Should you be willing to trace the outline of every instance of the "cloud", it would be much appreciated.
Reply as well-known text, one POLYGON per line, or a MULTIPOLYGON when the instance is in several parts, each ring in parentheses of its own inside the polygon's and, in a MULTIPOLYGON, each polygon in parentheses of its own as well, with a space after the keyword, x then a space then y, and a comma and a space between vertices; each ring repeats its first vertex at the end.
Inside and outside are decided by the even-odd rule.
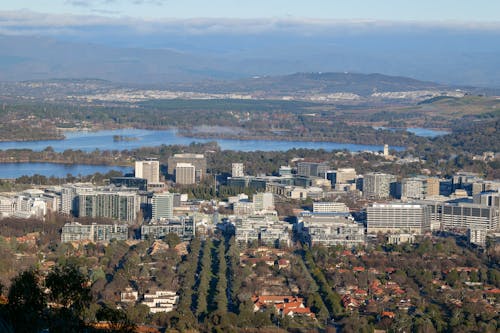
POLYGON ((65 3, 72 6, 81 7, 92 8, 98 6, 114 4, 123 3, 128 3, 136 5, 154 5, 161 6, 167 1, 163 0, 66 0, 65 3))
MULTIPOLYGON (((97 8, 91 8, 92 15, 78 15, 44 14, 28 10, 10 11, 0 11, 0 32, 4 34, 26 35, 35 34, 78 34, 81 28, 125 28, 138 34, 146 34, 150 33, 165 34, 208 35, 212 34, 245 35, 269 33, 282 33, 302 35, 327 34, 370 34, 376 32, 385 32, 396 33, 420 30, 443 29, 454 31, 459 31, 477 30, 500 33, 500 22, 462 22, 458 21, 434 22, 408 22, 369 20, 334 20, 299 18, 251 19, 209 18, 174 19, 175 18, 154 19, 120 16, 120 12, 97 8)), ((77 5, 87 5, 91 3, 101 3, 115 1, 165 2, 158 0, 67 0, 77 5)))

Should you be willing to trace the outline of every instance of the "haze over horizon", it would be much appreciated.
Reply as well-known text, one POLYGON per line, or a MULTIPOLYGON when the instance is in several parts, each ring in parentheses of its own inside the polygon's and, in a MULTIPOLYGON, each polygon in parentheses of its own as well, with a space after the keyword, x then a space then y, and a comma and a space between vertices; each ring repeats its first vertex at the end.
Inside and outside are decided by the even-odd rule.
POLYGON ((230 79, 261 75, 279 75, 297 72, 322 71, 377 73, 405 76, 448 84, 500 87, 500 20, 496 15, 500 10, 500 3, 483 0, 472 3, 467 1, 385 1, 376 3, 359 0, 348 3, 316 0, 307 4, 283 1, 238 3, 227 0, 207 2, 199 1, 125 0, 54 0, 42 3, 32 0, 24 0, 0 4, 0 56, 1 80, 57 78, 79 78, 84 72, 99 78, 131 82, 140 74, 142 83, 150 73, 153 82, 186 81, 205 79, 230 79), (36 36, 35 42, 20 36, 36 36), (124 68, 130 68, 131 74, 122 73, 124 68))

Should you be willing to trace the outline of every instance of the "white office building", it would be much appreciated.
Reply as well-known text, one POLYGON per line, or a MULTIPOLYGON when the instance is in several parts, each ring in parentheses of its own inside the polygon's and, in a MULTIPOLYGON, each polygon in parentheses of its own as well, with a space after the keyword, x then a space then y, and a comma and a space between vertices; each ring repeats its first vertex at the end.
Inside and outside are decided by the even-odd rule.
POLYGON ((415 204, 397 204, 395 203, 385 204, 376 203, 367 208, 367 233, 407 233, 422 234, 430 230, 431 216, 431 208, 425 205, 415 204))

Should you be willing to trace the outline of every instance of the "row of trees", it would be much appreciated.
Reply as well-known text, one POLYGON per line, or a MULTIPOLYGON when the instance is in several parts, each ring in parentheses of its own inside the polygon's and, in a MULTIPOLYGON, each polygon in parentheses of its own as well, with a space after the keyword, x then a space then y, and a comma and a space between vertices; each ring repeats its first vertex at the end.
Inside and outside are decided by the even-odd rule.
POLYGON ((332 317, 338 319, 342 317, 343 313, 340 296, 335 292, 333 291, 320 267, 316 266, 313 256, 310 250, 307 246, 304 246, 302 253, 302 257, 309 271, 320 289, 318 291, 331 316, 332 317))

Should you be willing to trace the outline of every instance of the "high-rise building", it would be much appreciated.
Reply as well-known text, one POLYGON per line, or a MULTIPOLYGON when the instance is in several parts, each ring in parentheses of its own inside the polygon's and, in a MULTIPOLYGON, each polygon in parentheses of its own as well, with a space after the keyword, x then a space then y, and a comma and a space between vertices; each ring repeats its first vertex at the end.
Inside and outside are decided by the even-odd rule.
POLYGON ((431 216, 431 210, 427 205, 407 204, 382 204, 376 203, 367 208, 367 233, 376 233, 380 232, 385 233, 395 233, 406 232, 418 234, 422 234, 430 230, 431 216))
POLYGON ((402 181, 402 187, 401 200, 421 200, 430 197, 439 195, 439 181, 437 178, 429 177, 422 177, 404 178, 402 181))
POLYGON ((262 192, 264 193, 258 193, 253 196, 253 200, 254 206, 255 211, 272 210, 274 210, 274 197, 272 193, 266 192, 262 192))
POLYGON ((190 163, 177 163, 174 172, 175 176, 175 180, 177 184, 189 185, 197 183, 196 182, 196 170, 195 166, 190 163))
POLYGON ((244 175, 244 164, 242 163, 232 163, 232 177, 243 177, 244 175))
POLYGON ((173 218, 174 198, 174 193, 155 193, 151 199, 152 205, 152 220, 167 219, 173 218))
POLYGON ((69 215, 78 215, 78 195, 85 193, 89 193, 93 192, 95 188, 92 184, 88 183, 76 183, 74 184, 66 184, 62 186, 61 191, 61 213, 69 215))
POLYGON ((132 223, 135 221, 140 210, 140 197, 134 192, 120 192, 94 191, 96 192, 83 193, 78 196, 78 217, 91 217, 93 218, 100 217, 108 218, 125 222, 132 223))
POLYGON ((485 205, 488 206, 493 207, 497 210, 500 211, 500 190, 496 191, 488 191, 484 192, 474 195, 473 199, 475 204, 485 205))
POLYGON ((369 198, 389 198, 391 194, 391 187, 395 187, 394 186, 397 180, 395 176, 393 175, 382 173, 369 173, 364 175, 363 186, 363 193, 364 197, 369 198))
POLYGON ((174 176, 176 167, 178 163, 189 163, 195 167, 195 181, 199 181, 204 178, 206 174, 207 164, 206 159, 203 154, 194 154, 187 153, 183 154, 176 154, 172 156, 168 160, 168 173, 174 176))
POLYGON ((324 162, 320 163, 312 162, 301 162, 297 163, 297 175, 301 176, 310 177, 324 177, 328 170, 330 169, 328 164, 324 162))
POLYGON ((468 229, 483 229, 489 231, 494 231, 498 229, 499 225, 499 211, 494 207, 483 205, 464 203, 437 203, 433 205, 429 205, 431 209, 433 224, 439 224, 442 230, 461 231, 465 231, 468 229))
POLYGON ((425 197, 427 198, 437 196, 441 195, 440 194, 440 180, 436 177, 428 177, 426 180, 426 190, 425 197))
POLYGON ((140 178, 146 179, 150 183, 159 183, 159 161, 156 159, 149 159, 145 160, 135 161, 135 177, 140 178))

